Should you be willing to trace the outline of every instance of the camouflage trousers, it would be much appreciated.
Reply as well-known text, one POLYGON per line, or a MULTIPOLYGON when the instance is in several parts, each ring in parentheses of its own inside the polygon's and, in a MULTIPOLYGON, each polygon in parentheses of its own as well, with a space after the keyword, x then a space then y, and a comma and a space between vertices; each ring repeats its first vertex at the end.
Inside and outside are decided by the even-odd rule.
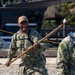
POLYGON ((47 70, 46 68, 38 68, 34 67, 32 68, 28 68, 24 66, 20 66, 19 71, 19 75, 48 75, 47 70))

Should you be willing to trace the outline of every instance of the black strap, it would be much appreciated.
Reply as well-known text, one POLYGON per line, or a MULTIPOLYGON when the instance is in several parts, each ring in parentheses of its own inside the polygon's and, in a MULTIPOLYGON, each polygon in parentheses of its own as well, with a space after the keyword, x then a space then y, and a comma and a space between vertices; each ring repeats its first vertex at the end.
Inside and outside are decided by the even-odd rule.
POLYGON ((28 32, 28 40, 33 44, 35 43, 30 39, 29 34, 30 36, 31 29, 29 29, 28 32))

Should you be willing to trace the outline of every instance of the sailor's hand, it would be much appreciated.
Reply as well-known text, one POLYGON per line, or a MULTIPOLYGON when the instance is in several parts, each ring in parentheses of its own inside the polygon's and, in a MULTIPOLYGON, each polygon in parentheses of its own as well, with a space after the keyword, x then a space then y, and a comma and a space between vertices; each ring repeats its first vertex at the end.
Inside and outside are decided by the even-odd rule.
POLYGON ((5 66, 6 65, 8 68, 10 66, 10 62, 6 62, 5 66))

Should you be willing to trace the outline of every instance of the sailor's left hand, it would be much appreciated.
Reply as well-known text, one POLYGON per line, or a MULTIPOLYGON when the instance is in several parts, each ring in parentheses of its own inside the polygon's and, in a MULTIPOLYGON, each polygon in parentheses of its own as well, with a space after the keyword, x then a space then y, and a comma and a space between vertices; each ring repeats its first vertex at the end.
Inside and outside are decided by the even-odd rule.
POLYGON ((34 48, 39 48, 40 46, 40 44, 38 43, 34 43, 34 48))

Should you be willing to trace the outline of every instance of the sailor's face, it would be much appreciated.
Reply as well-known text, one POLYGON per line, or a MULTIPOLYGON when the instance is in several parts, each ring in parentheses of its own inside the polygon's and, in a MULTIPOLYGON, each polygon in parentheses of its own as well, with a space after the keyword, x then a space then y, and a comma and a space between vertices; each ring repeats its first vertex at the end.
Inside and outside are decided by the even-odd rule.
POLYGON ((26 32, 28 28, 29 22, 27 21, 23 21, 17 25, 19 26, 21 31, 26 32))

